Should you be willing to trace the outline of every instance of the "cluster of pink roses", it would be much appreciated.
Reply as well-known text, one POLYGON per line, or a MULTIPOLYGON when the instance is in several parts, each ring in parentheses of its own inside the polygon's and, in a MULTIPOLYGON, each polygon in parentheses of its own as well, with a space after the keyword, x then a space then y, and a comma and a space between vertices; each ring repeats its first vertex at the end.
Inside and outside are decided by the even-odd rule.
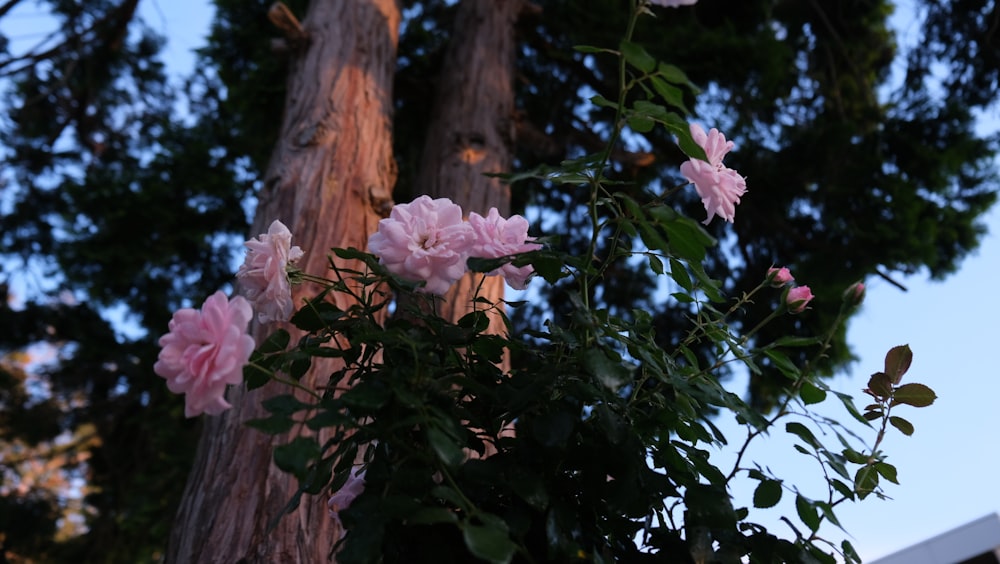
MULTIPOLYGON (((814 297, 809 286, 804 285, 790 288, 785 297, 785 302, 789 312, 793 314, 797 314, 803 312, 808 304, 814 297)), ((773 287, 779 288, 794 282, 794 278, 790 273, 789 269, 785 267, 777 268, 771 267, 767 273, 767 279, 773 287)))
POLYGON ((693 157, 681 165, 680 171, 688 180, 694 184, 708 215, 703 223, 708 224, 714 216, 718 216, 731 223, 734 223, 735 207, 747 190, 745 178, 736 171, 725 166, 722 162, 725 155, 734 148, 734 142, 726 140, 725 136, 713 127, 707 134, 699 124, 690 124, 690 132, 695 142, 705 150, 708 162, 693 157))
POLYGON ((300 248, 291 246, 291 232, 278 220, 270 225, 268 232, 246 242, 247 255, 237 274, 244 295, 230 299, 220 290, 207 299, 200 310, 184 308, 175 312, 168 326, 168 332, 159 339, 161 350, 153 371, 165 379, 171 392, 185 394, 185 415, 190 418, 204 413, 216 415, 232 406, 224 398, 226 386, 240 384, 243 380, 243 369, 255 347, 255 341, 246 333, 254 311, 261 323, 289 320, 294 309, 287 269, 304 254, 300 248))
MULTIPOLYGON (((426 282, 420 291, 440 295, 467 272, 466 262, 469 257, 493 259, 541 249, 528 234, 528 222, 521 216, 501 217, 496 208, 491 208, 485 217, 473 212, 469 214, 468 222, 464 221, 461 207, 447 198, 433 199, 427 196, 420 196, 411 202, 394 206, 389 217, 380 221, 377 232, 369 238, 369 249, 391 273, 409 280, 426 282)), ((502 275, 507 283, 515 289, 524 289, 534 269, 530 266, 516 267, 508 263, 486 275, 502 275)))
MULTIPOLYGON (((161 352, 153 370, 166 380, 171 392, 186 394, 185 416, 192 417, 205 413, 216 415, 232 406, 224 399, 226 385, 242 383, 242 370, 254 348, 254 340, 246 333, 254 311, 259 322, 287 321, 294 311, 288 270, 304 255, 299 247, 291 245, 292 233, 277 219, 270 225, 268 232, 246 242, 246 256, 236 275, 243 295, 229 299, 220 291, 206 300, 201 309, 185 308, 175 312, 168 326, 168 333, 160 337, 161 352)), ((388 218, 380 221, 378 231, 370 237, 369 246, 390 272, 411 280, 426 281, 423 291, 442 295, 465 271, 468 257, 499 258, 542 248, 527 235, 528 221, 517 215, 505 220, 494 208, 484 217, 472 212, 467 223, 463 220, 461 207, 448 200, 421 196, 409 204, 396 205, 388 218)), ((487 275, 501 275, 514 288, 523 289, 534 270, 530 266, 516 267, 508 263, 487 275)))

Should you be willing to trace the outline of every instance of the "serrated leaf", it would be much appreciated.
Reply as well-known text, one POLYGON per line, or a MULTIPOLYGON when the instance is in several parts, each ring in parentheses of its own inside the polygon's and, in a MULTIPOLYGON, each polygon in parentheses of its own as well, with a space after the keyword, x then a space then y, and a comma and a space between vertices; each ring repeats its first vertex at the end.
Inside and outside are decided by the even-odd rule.
POLYGON ((910 405, 916 407, 925 407, 931 405, 937 397, 935 393, 928 386, 917 383, 909 383, 901 386, 895 389, 892 396, 892 401, 891 405, 904 404, 910 405))
POLYGON ((658 74, 668 81, 674 84, 678 84, 688 86, 696 95, 700 90, 694 85, 680 68, 670 64, 661 62, 658 66, 658 74))
POLYGON ((309 464, 320 457, 320 447, 315 439, 301 436, 295 438, 289 443, 275 447, 273 454, 275 463, 281 470, 291 473, 300 479, 305 477, 309 464))
POLYGON ((627 123, 632 130, 639 133, 645 133, 651 131, 655 125, 655 121, 650 117, 642 115, 633 115, 627 118, 627 123))
POLYGON ((821 444, 817 440, 812 432, 803 424, 796 422, 788 422, 786 425, 786 432, 796 435, 813 448, 820 448, 821 444))
POLYGON ((285 329, 278 329, 273 333, 258 347, 257 351, 263 354, 270 354, 284 351, 290 340, 290 334, 285 329))
POLYGON ((313 407, 313 405, 305 403, 301 401, 291 394, 281 394, 267 399, 262 402, 262 406, 268 411, 273 414, 284 415, 290 415, 298 411, 313 407))
POLYGON ((914 433, 914 428, 912 424, 907 420, 901 417, 895 416, 890 416, 889 421, 893 426, 905 435, 910 436, 914 433))
POLYGON ((671 257, 669 260, 670 268, 670 276, 679 286, 688 292, 693 292, 694 286, 686 268, 683 263, 676 259, 671 257))
POLYGON ((623 56, 628 63, 645 73, 653 72, 657 66, 656 60, 640 45, 627 41, 622 41, 620 45, 620 50, 623 56))
POLYGON ((859 497, 863 499, 878 487, 878 473, 873 465, 867 465, 859 469, 855 475, 854 486, 859 497))
POLYGON ((866 464, 868 461, 868 457, 861 453, 853 449, 847 448, 843 452, 844 457, 850 462, 857 464, 866 464))
POLYGON ((814 505, 808 500, 801 495, 797 495, 795 504, 798 515, 800 519, 810 530, 814 532, 818 530, 820 523, 819 513, 814 505))
POLYGON ((786 377, 792 380, 797 380, 801 375, 799 369, 783 352, 772 349, 766 349, 763 352, 766 357, 771 360, 773 365, 786 377))
POLYGON ((658 275, 663 275, 665 271, 663 263, 661 259, 655 255, 650 253, 647 257, 650 267, 653 272, 658 275))
POLYGON ((654 90, 669 104, 687 113, 691 113, 687 108, 683 100, 683 93, 681 89, 668 83, 661 78, 654 76, 651 80, 654 90))
POLYGON ((287 432, 293 427, 295 423, 293 419, 287 416, 279 415, 273 415, 267 418, 253 419, 244 422, 247 426, 258 430, 268 434, 274 435, 287 432))
POLYGON ((446 433, 436 428, 432 427, 427 429, 427 437, 431 446, 440 459, 447 465, 452 467, 457 466, 463 462, 465 456, 457 442, 446 433))
POLYGON ((243 367, 243 378, 249 392, 261 387, 271 380, 272 373, 252 361, 243 367))
POLYGON ((895 484, 899 484, 897 477, 897 469, 892 465, 882 462, 878 462, 873 465, 880 476, 895 484))
POLYGON ((610 358, 607 353, 600 349, 595 348, 591 348, 584 351, 581 359, 584 369, 594 376, 606 387, 612 390, 616 390, 627 381, 630 373, 620 360, 617 361, 610 358))
POLYGON ((889 350, 885 358, 885 373, 889 378, 893 385, 899 384, 903 375, 908 371, 912 361, 912 352, 908 345, 894 346, 889 350))
POLYGON ((516 549, 516 545, 511 540, 506 529, 482 525, 464 525, 463 530, 463 538, 468 549, 475 556, 493 563, 500 563, 505 564, 510 562, 516 549))
POLYGON ((800 391, 800 397, 806 405, 821 403, 826 399, 827 393, 823 390, 812 384, 807 382, 802 387, 800 391))
POLYGON ((761 481, 755 490, 753 497, 753 503, 755 508, 769 508, 774 506, 781 500, 783 489, 780 481, 776 480, 767 479, 761 481))
POLYGON ((868 389, 872 391, 878 398, 884 399, 889 397, 892 393, 892 386, 890 378, 884 372, 877 372, 872 374, 868 383, 868 389))
POLYGON ((601 107, 617 109, 618 104, 609 100, 603 96, 599 95, 595 95, 588 100, 595 105, 601 107))

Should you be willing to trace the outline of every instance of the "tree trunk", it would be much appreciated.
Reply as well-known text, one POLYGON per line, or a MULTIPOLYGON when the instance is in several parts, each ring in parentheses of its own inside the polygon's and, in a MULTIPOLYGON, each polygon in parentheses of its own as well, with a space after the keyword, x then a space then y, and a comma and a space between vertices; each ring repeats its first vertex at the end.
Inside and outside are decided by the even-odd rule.
MULTIPOLYGON (((462 207, 465 213, 474 211, 484 216, 492 206, 506 217, 510 210, 510 191, 506 184, 484 173, 509 173, 512 163, 514 93, 513 88, 515 53, 515 25, 523 0, 463 0, 460 5, 437 87, 437 93, 416 184, 416 193, 449 198, 462 207)), ((443 317, 455 321, 472 309, 477 287, 480 295, 496 303, 504 297, 504 283, 502 277, 488 277, 484 282, 482 275, 467 274, 451 288, 438 310, 443 317)), ((490 332, 501 333, 505 329, 498 315, 491 317, 490 332)))
MULTIPOLYGON (((367 248, 367 238, 390 206, 396 171, 391 148, 392 81, 395 68, 400 12, 395 0, 314 0, 303 23, 309 43, 292 63, 281 135, 267 171, 252 234, 264 233, 273 219, 281 219, 293 233, 293 242, 306 252, 298 264, 307 273, 326 275, 330 247, 367 248)), ((246 420, 267 416, 260 403, 267 397, 289 391, 287 387, 270 384, 251 393, 238 388, 230 391, 233 408, 220 417, 207 417, 195 460, 171 535, 167 562, 286 563, 325 562, 336 535, 323 496, 304 496, 300 507, 282 518, 270 532, 268 524, 279 515, 297 489, 296 479, 274 467, 271 447, 288 441, 289 436, 272 437, 244 426, 246 420)), ((323 387, 335 365, 315 363, 301 383, 316 388, 323 387)), ((316 287, 296 287, 295 302, 315 293, 316 287)), ((257 328, 258 341, 276 327, 257 328)))

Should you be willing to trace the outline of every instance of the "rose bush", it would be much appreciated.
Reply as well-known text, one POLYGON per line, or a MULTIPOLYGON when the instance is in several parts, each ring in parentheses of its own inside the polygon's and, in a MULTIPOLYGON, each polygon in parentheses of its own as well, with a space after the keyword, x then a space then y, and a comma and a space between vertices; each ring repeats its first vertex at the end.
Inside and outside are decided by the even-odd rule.
MULTIPOLYGON (((760 285, 744 295, 729 299, 702 264, 715 238, 668 202, 677 189, 649 195, 609 180, 611 149, 626 128, 667 127, 689 158, 679 171, 693 185, 709 216, 735 222, 735 207, 746 193, 745 179, 721 161, 735 147, 720 131, 687 124, 673 90, 696 90, 678 70, 658 62, 630 39, 630 30, 618 49, 580 47, 581 52, 618 56, 621 84, 617 104, 598 97, 595 104, 613 106, 619 117, 604 152, 513 176, 585 185, 588 191, 593 244, 586 254, 573 256, 531 239, 524 217, 468 214, 450 200, 422 196, 395 207, 369 239, 369 249, 336 249, 329 280, 313 273, 286 274, 300 252, 279 223, 248 245, 247 261, 239 276, 262 321, 286 319, 301 335, 293 344, 288 326, 280 326, 251 354, 245 330, 251 314, 247 300, 215 294, 200 311, 180 310, 171 322, 156 369, 172 391, 187 394, 188 416, 225 410, 224 386, 239 384, 238 367, 249 390, 275 379, 292 389, 263 401, 269 416, 246 423, 262 432, 279 434, 308 429, 273 450, 276 465, 297 477, 301 486, 287 507, 296 508, 309 495, 320 496, 343 534, 330 541, 338 562, 548 561, 771 562, 859 561, 849 542, 835 543, 821 534, 825 522, 839 527, 835 507, 881 493, 882 479, 895 483, 897 474, 881 447, 890 426, 911 435, 914 426, 897 414, 900 406, 930 406, 935 396, 925 385, 901 382, 913 357, 906 346, 892 348, 864 391, 872 403, 858 411, 850 396, 831 390, 815 372, 843 318, 864 300, 863 282, 844 290, 840 315, 825 334, 759 342, 759 328, 781 314, 807 315, 807 304, 816 297, 783 266, 760 273, 760 285), (504 304, 474 300, 475 309, 454 323, 435 315, 433 304, 468 270, 503 277, 514 288, 525 288, 534 273, 547 284, 567 283, 566 301, 546 324, 521 335, 488 334, 488 308, 505 318, 504 304), (674 305, 691 313, 687 337, 665 349, 657 340, 651 312, 617 310, 592 306, 593 281, 620 262, 639 260, 668 281, 674 305), (815 459, 824 486, 812 492, 782 473, 782 460, 749 461, 748 445, 779 428, 782 421, 797 450, 815 459), (719 377, 720 367, 739 362, 750 375, 776 370, 788 380, 780 406, 762 413, 727 388, 719 377), (869 445, 829 417, 817 417, 811 407, 832 398, 841 402, 851 418, 870 427, 876 439, 869 445), (794 497, 794 524, 783 538, 754 519, 754 511, 775 507, 785 496, 794 497), (731 323, 752 299, 773 303, 773 314, 757 327, 739 329, 731 323), (714 417, 734 418, 745 431, 735 445, 735 461, 723 467, 717 455, 730 441, 713 422, 714 417), (337 359, 339 364, 315 390, 299 384, 314 358, 337 359), (317 283, 317 295, 289 312, 288 280, 317 283), (731 493, 737 481, 755 482, 752 508, 738 504, 731 493), (702 359, 691 345, 712 342, 717 355, 702 359), (811 360, 800 366, 789 359, 790 349, 804 349, 811 360), (341 308, 326 298, 332 291, 349 294, 349 305, 341 308), (610 252, 597 256, 598 237, 611 237, 610 252), (380 313, 392 305, 397 313, 383 322, 380 313), (507 373, 499 367, 506 354, 513 360, 507 373)), ((641 0, 633 5, 632 25, 651 5, 641 0)), ((652 4, 677 7, 694 1, 659 0, 652 4)))

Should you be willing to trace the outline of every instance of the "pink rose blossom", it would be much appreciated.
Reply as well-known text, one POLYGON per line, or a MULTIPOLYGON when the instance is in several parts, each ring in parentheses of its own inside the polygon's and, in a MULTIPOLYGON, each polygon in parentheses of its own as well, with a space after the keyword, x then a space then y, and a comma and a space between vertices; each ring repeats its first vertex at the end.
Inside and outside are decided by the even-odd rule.
POLYGON ((681 173, 694 184, 708 215, 703 223, 707 225, 714 216, 718 216, 731 223, 734 221, 735 207, 740 201, 740 197, 747 192, 745 179, 734 170, 726 167, 721 163, 724 157, 734 146, 734 142, 726 140, 724 135, 714 128, 707 133, 698 124, 690 124, 690 130, 694 141, 705 150, 708 162, 693 158, 681 165, 681 173))
POLYGON ((393 207, 389 218, 380 220, 377 231, 369 239, 369 248, 392 273, 409 280, 427 282, 421 291, 441 295, 466 272, 466 262, 475 240, 473 228, 463 221, 461 207, 446 198, 432 199, 427 196, 421 196, 407 204, 400 204, 393 207))
MULTIPOLYGON (((469 223, 475 232, 476 240, 470 255, 481 258, 497 258, 541 249, 541 244, 533 243, 528 234, 528 221, 520 215, 514 215, 507 219, 500 216, 496 208, 491 208, 485 218, 474 212, 469 214, 469 223)), ((526 287, 527 281, 534 272, 533 267, 529 265, 518 267, 508 263, 486 275, 501 275, 512 288, 522 290, 526 287)))
POLYGON ((294 310, 287 270, 288 265, 296 261, 303 256, 303 251, 297 246, 291 246, 292 235, 286 226, 276 219, 271 223, 268 232, 243 243, 247 250, 245 261, 240 267, 236 275, 240 282, 242 292, 250 301, 257 312, 257 318, 262 323, 273 321, 288 321, 294 310))
POLYGON ((667 7, 676 7, 694 5, 698 0, 649 0, 653 5, 657 5, 667 7))
POLYGON ((231 407, 224 397, 226 386, 240 384, 243 379, 243 369, 255 347, 254 339, 245 332, 253 314, 250 303, 240 295, 230 300, 220 291, 207 298, 201 310, 185 308, 175 312, 169 324, 169 332, 158 339, 161 349, 153 372, 166 379, 170 392, 186 394, 185 417, 192 417, 205 413, 216 415, 231 407))
POLYGON ((790 273, 789 269, 785 267, 777 268, 772 267, 767 272, 766 278, 770 283, 772 287, 779 288, 784 286, 793 281, 794 281, 794 277, 790 273))
POLYGON ((789 312, 793 314, 797 314, 803 312, 806 308, 807 304, 814 298, 813 294, 808 286, 799 286, 789 290, 786 297, 786 302, 789 312))
POLYGON ((344 485, 335 493, 331 497, 328 503, 329 513, 340 529, 343 529, 343 524, 340 518, 340 512, 348 508, 353 502, 355 498, 363 492, 365 484, 363 472, 356 476, 354 473, 349 473, 348 478, 344 485))

